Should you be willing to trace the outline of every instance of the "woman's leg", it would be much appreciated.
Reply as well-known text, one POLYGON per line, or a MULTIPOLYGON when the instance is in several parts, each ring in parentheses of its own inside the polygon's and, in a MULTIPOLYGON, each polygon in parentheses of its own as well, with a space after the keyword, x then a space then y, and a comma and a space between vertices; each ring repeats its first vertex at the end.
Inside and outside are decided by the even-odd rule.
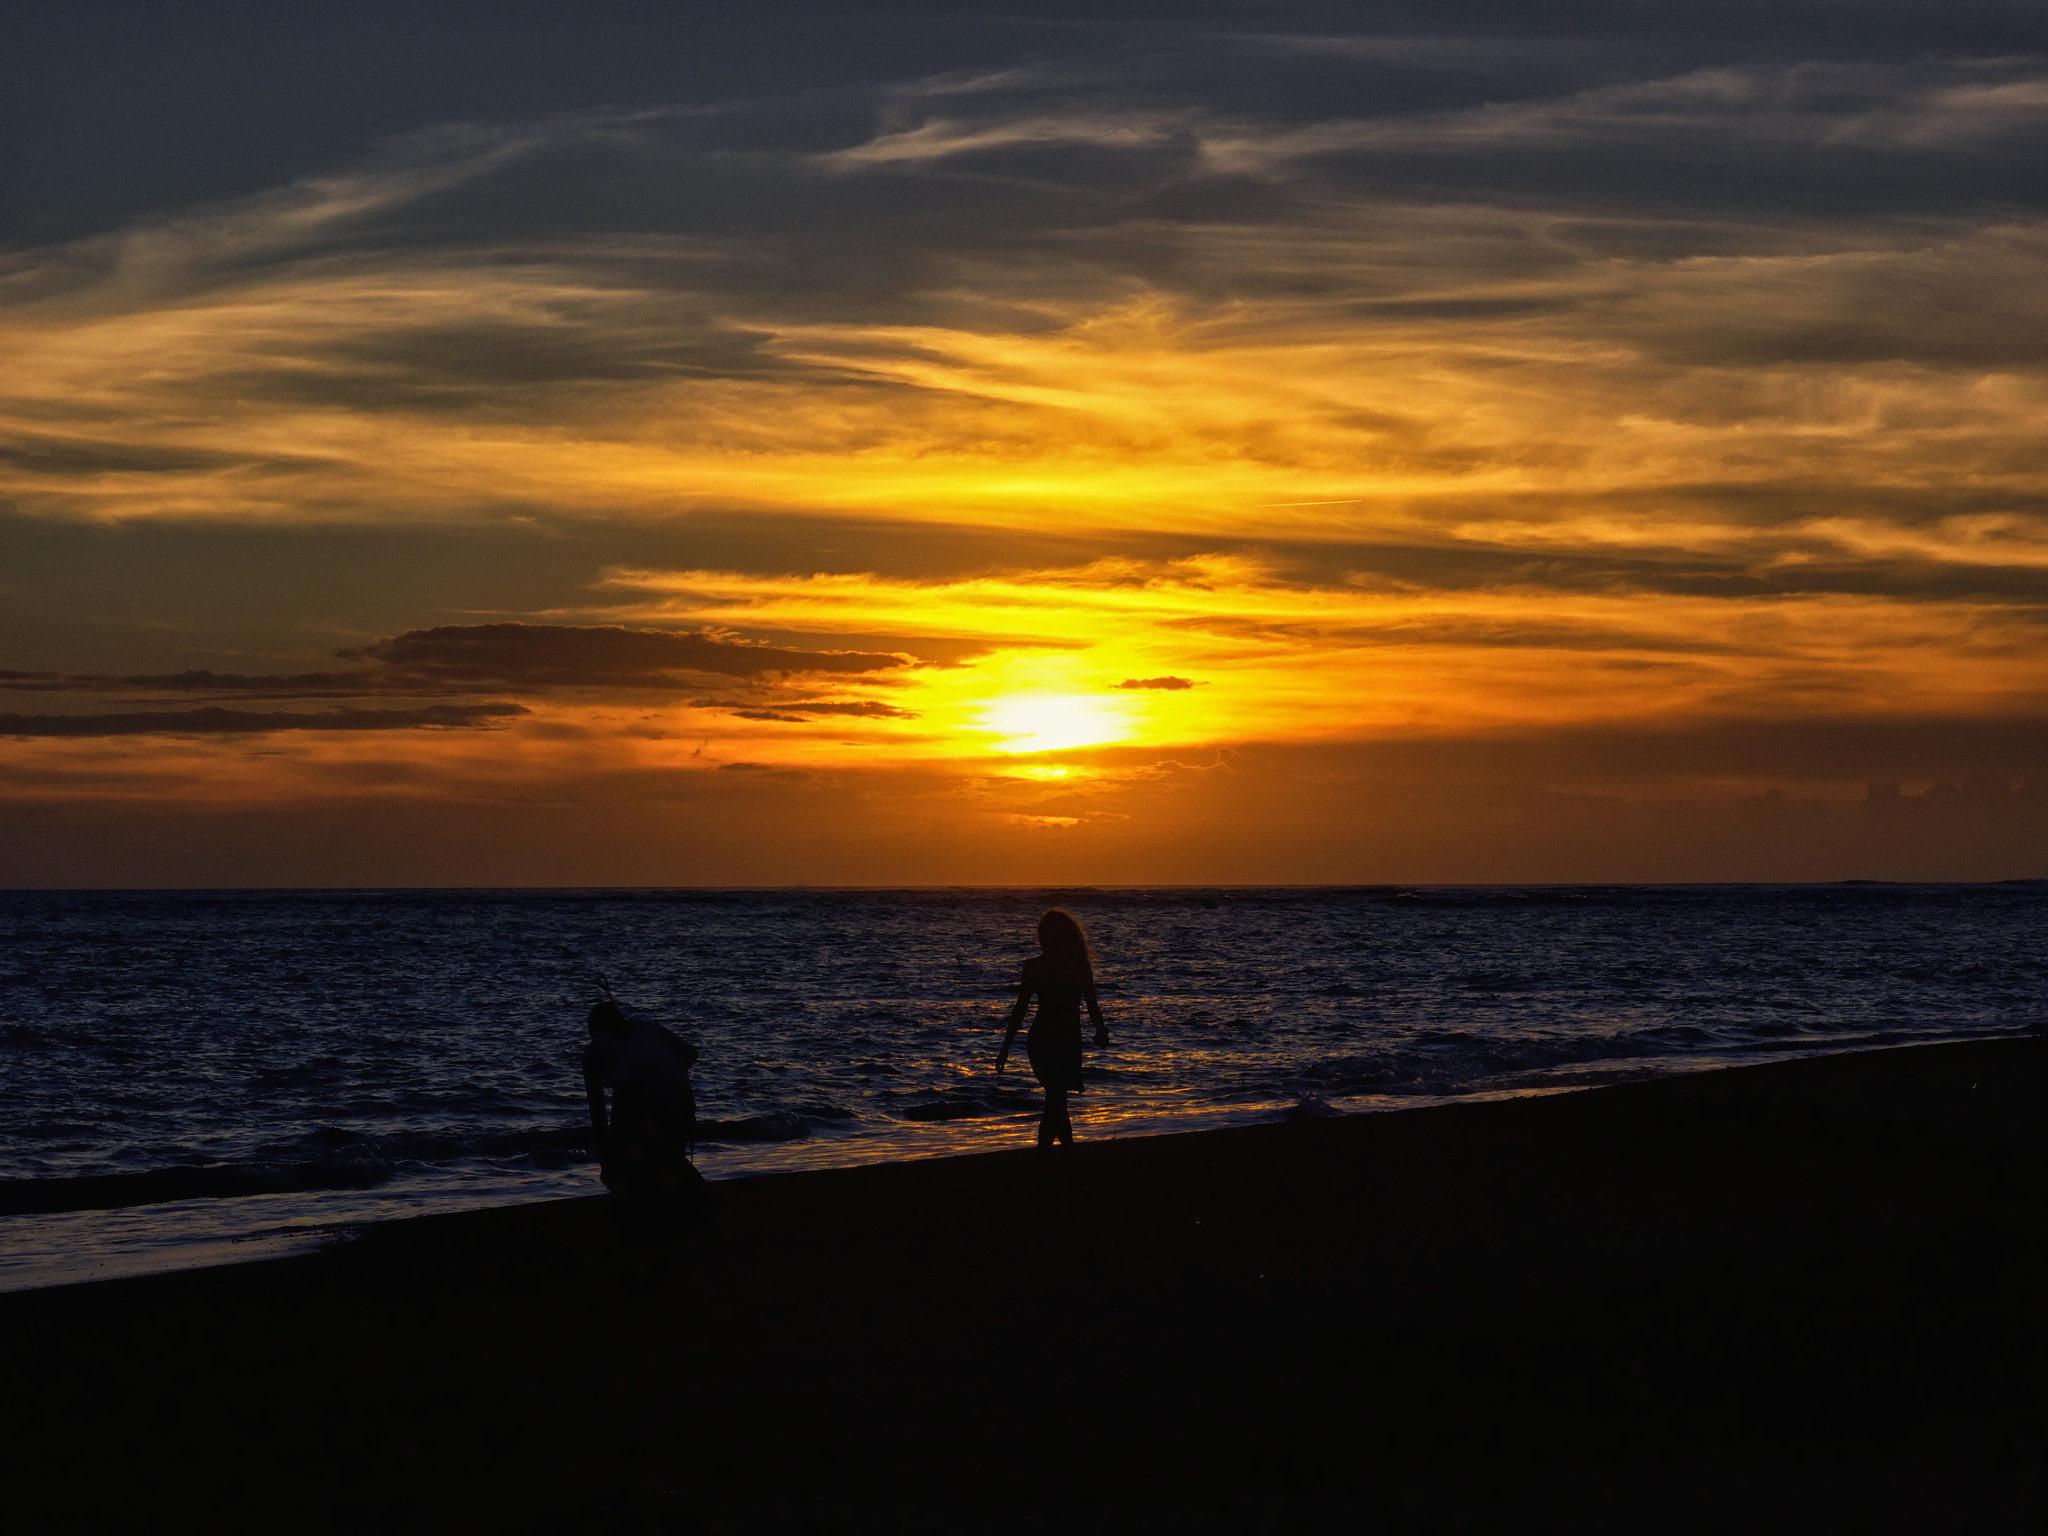
POLYGON ((1045 1106, 1041 1119, 1038 1140, 1039 1147, 1047 1147, 1057 1142, 1071 1146, 1074 1138, 1067 1102, 1067 1090, 1048 1086, 1045 1091, 1045 1106))

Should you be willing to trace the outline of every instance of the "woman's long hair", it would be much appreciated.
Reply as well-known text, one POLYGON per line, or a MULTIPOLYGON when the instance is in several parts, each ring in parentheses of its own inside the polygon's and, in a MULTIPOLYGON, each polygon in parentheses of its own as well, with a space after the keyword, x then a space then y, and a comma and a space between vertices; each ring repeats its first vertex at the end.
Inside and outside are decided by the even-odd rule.
POLYGON ((1054 968, 1093 985, 1092 954, 1085 934, 1078 922, 1071 914, 1061 909, 1050 909, 1041 918, 1036 932, 1043 956, 1054 968))

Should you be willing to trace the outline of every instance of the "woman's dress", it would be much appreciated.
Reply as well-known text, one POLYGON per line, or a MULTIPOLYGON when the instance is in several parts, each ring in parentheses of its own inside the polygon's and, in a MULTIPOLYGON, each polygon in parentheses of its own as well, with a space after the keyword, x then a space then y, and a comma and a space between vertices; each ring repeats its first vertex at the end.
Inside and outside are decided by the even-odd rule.
POLYGON ((1025 961, 1023 983, 1038 996, 1038 1007, 1027 1036, 1027 1055, 1034 1073, 1043 1088, 1083 1093, 1081 1016, 1085 982, 1046 963, 1041 956, 1025 961))

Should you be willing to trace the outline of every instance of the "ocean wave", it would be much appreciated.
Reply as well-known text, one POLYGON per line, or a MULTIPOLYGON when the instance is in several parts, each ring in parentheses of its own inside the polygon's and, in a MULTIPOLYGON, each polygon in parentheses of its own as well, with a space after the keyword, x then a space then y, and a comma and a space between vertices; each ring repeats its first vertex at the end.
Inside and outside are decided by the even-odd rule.
POLYGON ((7 1209, 345 1186, 399 1171, 349 1204, 413 1186, 592 1188, 580 1063, 591 974, 605 969, 637 1009, 668 1022, 703 1052, 696 1074, 707 1170, 753 1172, 1003 1144, 1039 1103, 1027 1074, 995 1081, 988 1071, 1037 911, 1058 904, 1086 912, 1116 1045, 1088 1065, 1090 1122, 1158 1128, 1271 1114, 1310 1099, 1396 1104, 1851 1047, 2024 1028, 2042 1017, 2048 977, 2038 942, 2042 887, 1470 888, 1379 886, 1311 889, 707 892, 0 893, 0 931, 13 934, 3 975, 34 984, 0 989, 0 1172, 7 1209))
POLYGON ((731 1120, 699 1120, 696 1130, 696 1139, 701 1142, 779 1142, 803 1139, 811 1134, 811 1123, 801 1114, 786 1111, 731 1120))
MULTIPOLYGON (((558 1168, 597 1159, 596 1138, 586 1125, 566 1128, 490 1134, 402 1131, 374 1137, 324 1126, 264 1149, 265 1155, 249 1161, 174 1165, 130 1173, 0 1179, 0 1216, 112 1209, 199 1198, 222 1198, 321 1190, 365 1189, 389 1180, 402 1165, 453 1163, 468 1159, 516 1160, 535 1167, 558 1168)), ((799 1140, 812 1135, 814 1120, 830 1128, 851 1117, 850 1112, 823 1105, 817 1117, 791 1110, 738 1118, 699 1120, 695 1137, 702 1143, 772 1143, 799 1140)))
POLYGON ((198 1198, 218 1198, 317 1190, 364 1189, 382 1182, 393 1174, 393 1163, 377 1157, 348 1157, 292 1163, 234 1163, 165 1168, 136 1173, 0 1181, 0 1216, 114 1209, 198 1198))

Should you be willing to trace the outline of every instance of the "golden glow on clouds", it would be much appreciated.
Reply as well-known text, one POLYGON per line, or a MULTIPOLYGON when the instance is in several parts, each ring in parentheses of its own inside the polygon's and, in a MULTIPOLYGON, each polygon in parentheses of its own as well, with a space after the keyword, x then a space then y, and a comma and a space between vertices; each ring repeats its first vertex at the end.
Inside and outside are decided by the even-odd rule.
MULTIPOLYGON (((0 430, 70 462, 52 473, 32 454, 0 474, 0 491, 49 516, 292 519, 494 518, 522 505, 561 515, 672 517, 700 507, 839 513, 1048 529, 1153 530, 1229 537, 1483 541, 1533 548, 1684 549, 1769 558, 1778 548, 1856 554, 1892 547, 1939 561, 2044 545, 2048 524, 2025 504, 2048 487, 2034 444, 2048 426, 2048 385, 2018 363, 1955 368, 1885 358, 1796 361, 1762 355, 1897 291, 1927 291, 1959 346, 1978 346, 2004 322, 1968 296, 1973 274, 2048 271, 2048 236, 2017 227, 1912 249, 1665 263, 1577 260, 1550 276, 1448 273, 1385 310, 1296 299, 1201 301, 1152 290, 1102 298, 957 299, 955 324, 795 324, 715 294, 669 295, 624 283, 600 246, 539 261, 335 257, 232 273, 157 273, 131 251, 126 269, 0 317, 0 430), (630 360, 674 341, 678 297, 701 313, 691 332, 710 347, 753 347, 771 366, 717 377, 662 367, 520 381, 533 348, 630 360), (1868 496, 1963 489, 2015 503, 1953 520, 1872 516, 1868 496), (1763 517, 1731 497, 1745 488, 1799 487, 1801 501, 1763 517), (500 361, 511 380, 478 383, 500 361)), ((1189 232, 1184 263, 1220 282, 1239 264, 1329 284, 1341 232, 1209 232, 1189 232)), ((1459 210, 1386 210, 1411 219, 1402 251, 1361 223, 1352 279, 1369 291, 1442 242, 1530 241, 1538 230, 1459 210)), ((688 249, 673 241, 658 254, 687 267, 688 249)))
POLYGON ((872 729, 909 736, 935 730, 915 751, 959 752, 962 724, 986 720, 987 701, 1021 692, 1132 701, 1121 739, 1174 748, 1230 742, 1344 740, 1390 733, 1528 728, 1572 722, 1669 721, 1756 712, 1828 713, 1929 711, 2024 697, 2036 687, 2037 663, 2028 611, 1988 605, 1904 605, 1862 596, 1740 600, 1647 594, 1564 594, 1538 589, 1416 593, 1295 582, 1243 557, 1214 556, 1152 565, 1116 559, 1067 570, 924 584, 854 576, 763 578, 713 572, 615 572, 612 585, 655 595, 635 616, 667 623, 713 623, 797 631, 985 638, 990 653, 956 667, 919 669, 886 688, 886 698, 920 713, 919 722, 873 722, 872 729), (1109 692, 1122 680, 1162 675, 1196 678, 1200 686, 1176 692, 1109 692))
POLYGON ((1109 747, 1187 756, 1243 744, 1336 744, 1583 727, 1678 729, 1716 720, 2008 714, 2039 706, 2039 627, 2025 606, 1894 602, 1855 595, 1747 599, 1495 589, 1453 594, 1300 582, 1261 562, 1220 555, 1151 564, 1124 559, 997 577, 917 582, 858 576, 764 577, 728 572, 615 571, 610 587, 638 601, 602 615, 654 624, 979 641, 983 649, 956 662, 870 676, 790 680, 756 701, 777 719, 757 719, 684 695, 613 689, 525 697, 532 713, 497 731, 283 734, 256 738, 35 740, 11 743, 6 774, 14 797, 173 795, 222 803, 326 795, 440 795, 459 783, 482 795, 589 774, 666 775, 742 766, 827 772, 913 766, 1092 794, 1123 782, 1088 756, 1109 747), (804 699, 883 702, 909 717, 804 716, 804 699), (1190 681, 1186 689, 1121 689, 1120 682, 1168 677, 1190 681), (1043 753, 1079 753, 1079 761, 1020 762, 1043 753))
MULTIPOLYGON (((517 695, 533 712, 498 732, 14 742, 9 794, 260 798, 477 793, 602 774, 837 773, 888 766, 1083 798, 1116 784, 1110 751, 1196 754, 1251 743, 1310 745, 1581 726, 2017 712, 2039 700, 2043 653, 2032 605, 1942 585, 1959 572, 2048 568, 2048 390, 2030 334, 2047 318, 2048 234, 2039 224, 1698 229, 1700 244, 1751 242, 1736 255, 1666 253, 1657 226, 1520 208, 1308 199, 1292 220, 1063 233, 1016 257, 978 247, 939 261, 916 290, 832 310, 829 263, 795 300, 732 276, 757 254, 742 238, 580 235, 444 250, 339 237, 524 154, 521 140, 480 134, 408 165, 10 260, 0 291, 0 440, 0 497, 47 519, 413 524, 476 520, 625 521, 671 530, 674 556, 605 575, 586 608, 520 617, 837 637, 948 642, 951 664, 690 694, 623 688, 517 695), (914 579, 813 569, 804 519, 848 515, 898 527, 907 545, 935 525, 1043 533, 1078 551, 1065 565, 914 579), (748 569, 694 569, 693 514, 741 512, 758 528, 748 569), (1757 589, 1775 572, 1845 570, 1857 579, 1788 596, 1757 589), (1402 550, 1406 563, 1333 555, 1310 577, 1298 547, 1402 550), (1089 558, 1119 547, 1224 550, 1177 559, 1089 558), (805 713, 806 706, 891 705, 896 717, 805 713), (1615 562, 1611 577, 1563 569, 1587 555, 1615 562), (1114 241, 1153 239, 1144 260, 1119 258, 1114 241), (1457 565, 1475 552, 1495 560, 1482 580, 1457 565)), ((1167 144, 1193 119, 896 123, 825 168, 852 177, 1012 144, 1167 144)), ((1394 130, 1353 124, 1289 133, 1202 129, 1205 162, 1290 187, 1291 166, 1394 130)), ((1405 129, 1463 143, 1573 134, 1650 99, 1589 94, 1546 116, 1481 114, 1405 129)), ((1654 101, 1723 100, 1729 81, 1699 79, 1654 101)), ((1052 829, 1094 814, 1071 807, 1009 813, 1052 829)))

